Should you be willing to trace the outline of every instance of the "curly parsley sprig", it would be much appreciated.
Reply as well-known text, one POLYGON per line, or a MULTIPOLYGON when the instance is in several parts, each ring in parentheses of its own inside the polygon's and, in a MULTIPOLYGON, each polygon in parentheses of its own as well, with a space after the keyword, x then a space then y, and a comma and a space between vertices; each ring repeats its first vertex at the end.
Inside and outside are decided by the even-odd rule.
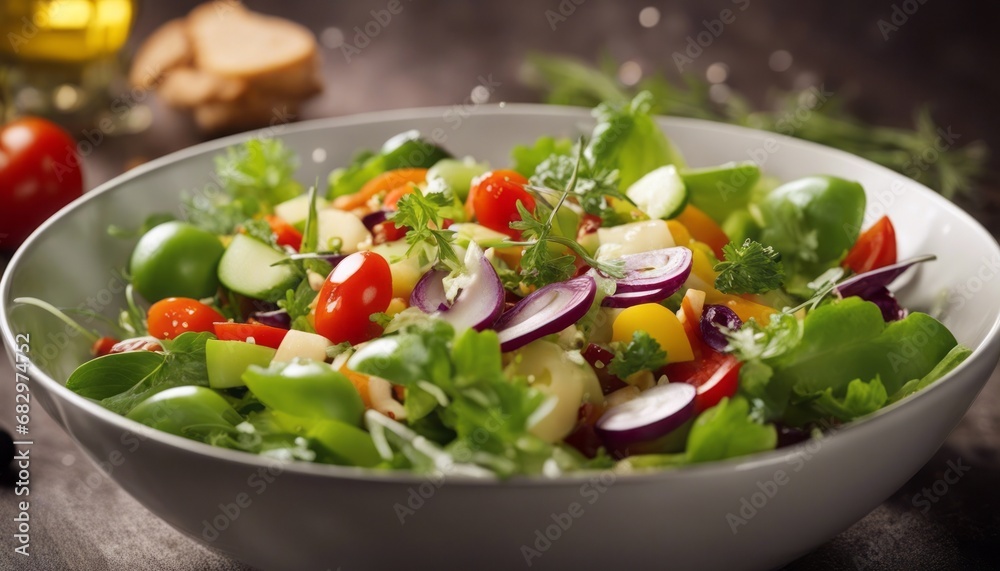
POLYGON ((741 246, 732 242, 722 247, 725 260, 717 264, 714 268, 718 275, 715 281, 715 288, 724 293, 740 294, 753 293, 760 294, 777 289, 783 285, 784 269, 780 259, 780 254, 772 248, 748 238, 741 246))
POLYGON ((522 220, 511 223, 510 227, 520 231, 527 240, 505 242, 504 246, 525 246, 521 259, 521 281, 526 285, 541 286, 569 279, 576 271, 574 256, 549 249, 549 243, 564 246, 581 258, 589 266, 608 276, 619 278, 624 276, 622 261, 599 261, 592 257, 576 240, 555 234, 553 228, 558 210, 575 190, 583 158, 581 142, 573 172, 564 189, 557 191, 528 186, 541 198, 536 205, 536 212, 532 213, 518 201, 517 208, 522 220), (542 195, 549 192, 558 193, 559 199, 551 206, 542 195))

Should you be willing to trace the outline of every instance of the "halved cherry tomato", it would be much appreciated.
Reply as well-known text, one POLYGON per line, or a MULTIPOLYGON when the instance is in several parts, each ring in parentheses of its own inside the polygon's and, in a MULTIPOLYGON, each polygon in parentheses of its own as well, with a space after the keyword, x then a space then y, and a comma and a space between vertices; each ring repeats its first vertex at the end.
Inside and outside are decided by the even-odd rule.
POLYGON ((110 354, 115 345, 118 343, 118 340, 112 337, 105 336, 100 338, 92 345, 91 352, 95 357, 98 357, 110 354))
POLYGON ((863 273, 893 264, 897 261, 896 240, 894 228, 888 216, 884 216, 872 226, 862 233, 841 264, 849 268, 856 273, 863 273))
POLYGON ((376 195, 393 190, 409 183, 420 183, 426 180, 427 168, 401 168, 388 171, 374 177, 363 185, 356 193, 338 197, 333 201, 333 206, 342 210, 352 210, 363 206, 376 195))
POLYGON ((216 322, 213 326, 216 337, 221 340, 251 341, 255 344, 277 349, 288 332, 288 330, 262 324, 256 323, 216 322))
POLYGON ((392 242, 404 238, 408 230, 407 226, 396 226, 392 221, 384 221, 373 226, 372 230, 373 240, 373 244, 377 245, 388 242, 392 242))
POLYGON ((470 218, 474 215, 480 224, 493 230, 506 234, 515 240, 519 240, 521 236, 520 232, 510 228, 509 223, 522 220, 515 204, 520 201, 527 210, 534 211, 536 205, 534 197, 523 187, 529 182, 523 175, 511 170, 498 170, 489 172, 474 180, 466 204, 466 210, 470 218))
POLYGON ((288 246, 297 251, 300 249, 303 237, 301 232, 282 218, 274 215, 267 215, 265 218, 269 225, 273 234, 275 235, 277 244, 283 246, 288 246))
POLYGON ((327 278, 318 295, 315 319, 315 330, 334 343, 349 342, 355 345, 381 335, 381 328, 369 319, 372 314, 386 311, 391 301, 392 295, 392 277, 388 262, 378 254, 368 251, 362 251, 348 256, 338 264, 327 278))
POLYGON ((701 412, 716 405, 723 397, 730 397, 736 394, 738 387, 739 370, 742 365, 735 356, 718 352, 704 345, 700 359, 693 361, 667 364, 662 370, 670 382, 681 382, 693 385, 696 389, 695 406, 696 412, 701 412))
POLYGON ((171 297, 156 302, 149 308, 147 316, 149 334, 158 339, 171 339, 185 332, 211 332, 215 322, 220 322, 226 319, 213 308, 197 300, 189 298, 171 297))
POLYGON ((689 203, 678 217, 674 218, 683 225, 694 239, 710 246, 718 259, 723 259, 722 247, 729 243, 729 238, 718 224, 704 212, 689 203))

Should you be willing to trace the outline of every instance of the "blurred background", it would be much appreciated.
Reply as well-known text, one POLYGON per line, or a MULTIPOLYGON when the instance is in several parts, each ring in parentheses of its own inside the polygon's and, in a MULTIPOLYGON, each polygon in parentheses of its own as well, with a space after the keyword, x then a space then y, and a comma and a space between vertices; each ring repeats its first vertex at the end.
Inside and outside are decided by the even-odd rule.
MULTIPOLYGON (((242 99, 223 100, 226 87, 200 75, 169 93, 165 83, 142 78, 141 49, 168 59, 176 48, 168 39, 150 40, 168 21, 186 16, 199 1, 73 0, 1 0, 0 5, 2 113, 7 122, 27 114, 41 114, 64 126, 81 158, 85 191, 140 163, 223 134, 276 123, 408 107, 548 101, 589 105, 604 97, 630 95, 637 88, 653 89, 660 112, 745 124, 803 137, 858 153, 914 177, 958 202, 993 231, 1000 231, 999 160, 989 149, 1000 149, 1000 115, 995 110, 1000 84, 996 69, 1000 4, 976 1, 898 0, 822 2, 766 2, 762 0, 680 0, 675 2, 570 0, 440 3, 387 0, 348 2, 246 0, 246 8, 302 24, 314 35, 321 92, 310 83, 294 94, 244 112, 242 99), (202 110, 212 97, 214 115, 202 110)), ((996 490, 1000 391, 993 381, 943 449, 904 489, 860 523, 789 569, 865 568, 878 569, 990 569, 1000 564, 995 548, 1000 535, 1000 495, 996 490), (978 466, 928 514, 915 509, 911 497, 937 479, 957 454, 978 466)), ((105 489, 103 502, 92 501, 98 536, 125 533, 124 522, 147 533, 151 545, 131 544, 137 562, 161 550, 183 551, 192 568, 240 568, 182 538, 117 491, 105 489), (130 514, 117 520, 102 504, 130 514)), ((48 478, 53 489, 94 469, 81 463, 54 467, 48 478)), ((64 433, 51 429, 53 445, 74 449, 64 433)), ((244 41, 252 54, 253 38, 221 38, 230 48, 244 41)), ((0 163, 0 181, 14 172, 0 163)), ((216 10, 240 8, 224 0, 216 10)), ((24 206, 0 206, 11 214, 24 206)))

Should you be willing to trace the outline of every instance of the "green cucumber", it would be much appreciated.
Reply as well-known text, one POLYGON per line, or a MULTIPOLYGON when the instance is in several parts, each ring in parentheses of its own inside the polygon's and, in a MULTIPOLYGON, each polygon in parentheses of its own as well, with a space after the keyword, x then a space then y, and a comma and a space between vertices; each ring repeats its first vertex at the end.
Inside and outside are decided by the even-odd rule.
POLYGON ((220 389, 245 386, 241 376, 251 364, 263 367, 268 366, 275 354, 275 349, 242 341, 209 339, 205 346, 207 374, 210 388, 220 389))
POLYGON ((286 255, 258 240, 244 234, 236 234, 220 260, 218 268, 218 276, 221 283, 231 291, 256 299, 275 301, 284 297, 287 290, 295 286, 298 278, 293 268, 288 264, 271 265, 286 259, 286 255))
POLYGON ((627 188, 626 194, 639 209, 652 219, 669 219, 677 216, 682 212, 688 201, 688 191, 675 166, 669 165, 652 170, 627 188))

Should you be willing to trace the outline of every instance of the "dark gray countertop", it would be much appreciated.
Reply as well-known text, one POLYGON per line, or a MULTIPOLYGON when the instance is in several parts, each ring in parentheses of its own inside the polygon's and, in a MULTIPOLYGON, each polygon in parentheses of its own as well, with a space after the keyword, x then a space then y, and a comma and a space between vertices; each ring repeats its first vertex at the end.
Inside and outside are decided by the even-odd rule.
MULTIPOLYGON (((803 74, 815 74, 837 86, 865 116, 892 124, 905 124, 918 102, 932 101, 939 123, 953 126, 969 140, 984 137, 1000 149, 1000 114, 989 112, 1000 90, 1000 82, 985 54, 997 54, 994 27, 1000 8, 977 2, 925 3, 888 42, 880 36, 876 22, 892 14, 892 2, 778 5, 754 0, 747 9, 745 19, 729 28, 695 65, 702 70, 715 60, 728 64, 733 84, 760 98, 772 84, 787 87, 803 74), (788 49, 795 57, 792 69, 780 75, 767 69, 767 56, 776 49, 788 49)), ((634 59, 646 67, 671 67, 670 56, 700 24, 731 3, 725 1, 660 3, 661 22, 648 30, 638 26, 638 11, 650 2, 584 3, 553 31, 544 14, 560 2, 434 4, 404 3, 404 9, 361 54, 348 63, 337 48, 323 50, 327 92, 303 108, 301 119, 399 107, 458 104, 466 99, 482 73, 501 83, 493 100, 534 101, 538 96, 517 83, 518 63, 529 50, 561 51, 592 59, 604 49, 619 59, 634 59)), ((893 496, 858 523, 787 568, 794 571, 828 569, 1000 569, 1000 374, 995 373, 978 400, 936 455, 893 496), (957 482, 943 489, 940 482, 950 462, 970 467, 957 482)), ((182 536, 139 505, 91 463, 55 423, 37 408, 32 415, 32 557, 12 557, 14 496, 11 486, 0 487, 4 516, 0 521, 0 569, 162 569, 227 570, 245 567, 182 536)), ((157 120, 149 132, 107 141, 86 161, 88 180, 91 186, 122 172, 135 159, 156 157, 199 141, 187 119, 154 106, 157 120)), ((298 19, 319 33, 333 25, 346 32, 370 19, 369 11, 385 5, 379 1, 338 5, 300 0, 246 2, 252 7, 298 19)), ((144 2, 134 36, 142 39, 159 23, 187 11, 195 2, 144 2)), ((997 233, 996 186, 981 189, 972 211, 997 233)), ((0 401, 5 412, 13 400, 13 372, 4 358, 0 367, 0 401)), ((9 429, 13 420, 4 412, 0 424, 9 429)))

